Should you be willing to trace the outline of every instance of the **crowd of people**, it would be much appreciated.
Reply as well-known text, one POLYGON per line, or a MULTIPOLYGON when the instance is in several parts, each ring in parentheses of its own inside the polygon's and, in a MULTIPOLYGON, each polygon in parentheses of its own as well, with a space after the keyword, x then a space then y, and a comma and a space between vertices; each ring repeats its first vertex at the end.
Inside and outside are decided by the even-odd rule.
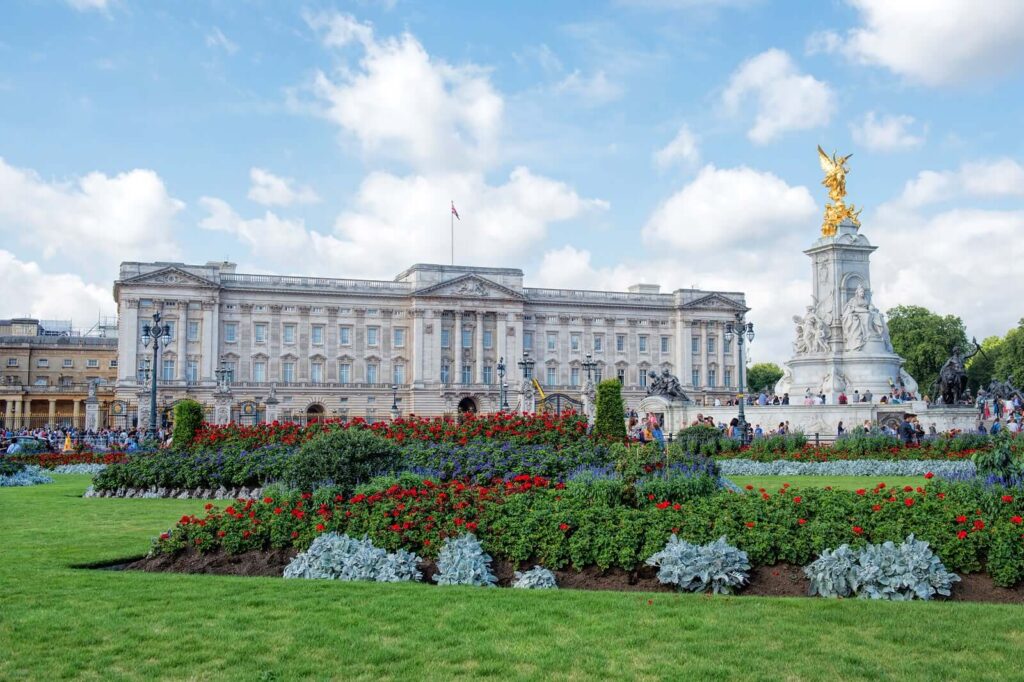
MULTIPOLYGON (((106 428, 96 431, 80 429, 74 427, 62 428, 39 427, 41 428, 0 429, 0 452, 15 454, 33 449, 41 449, 50 452, 61 452, 70 444, 73 450, 85 447, 94 451, 119 451, 132 452, 139 449, 148 436, 144 430, 133 428, 106 428)), ((157 434, 160 442, 164 442, 171 437, 168 429, 160 429, 157 434)))

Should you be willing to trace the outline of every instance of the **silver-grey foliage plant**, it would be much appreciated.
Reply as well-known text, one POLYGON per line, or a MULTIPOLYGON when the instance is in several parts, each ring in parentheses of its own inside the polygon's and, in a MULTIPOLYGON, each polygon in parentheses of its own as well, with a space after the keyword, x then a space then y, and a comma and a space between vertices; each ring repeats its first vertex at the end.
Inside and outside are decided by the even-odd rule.
POLYGON ((539 566, 535 566, 531 569, 524 572, 515 571, 515 579, 512 585, 513 588, 528 589, 557 589, 556 579, 553 572, 545 568, 539 566))
POLYGON ((960 580, 959 576, 948 571, 926 542, 917 540, 912 533, 898 546, 890 541, 880 545, 870 544, 859 550, 851 550, 846 544, 831 553, 826 551, 813 563, 804 569, 811 582, 811 594, 826 596, 848 596, 853 593, 862 598, 902 601, 914 599, 930 600, 937 594, 949 597, 953 583, 960 580))
POLYGON ((493 587, 498 580, 491 571, 491 557, 483 551, 478 539, 471 532, 454 539, 447 539, 439 554, 437 562, 438 573, 432 577, 439 585, 469 585, 493 587))
POLYGON ((284 578, 331 579, 345 581, 361 580, 384 582, 396 582, 421 579, 421 575, 416 566, 421 561, 419 557, 403 550, 390 554, 383 549, 375 547, 367 537, 358 541, 344 534, 327 533, 316 538, 309 548, 295 557, 284 570, 284 578))
POLYGON ((717 594, 729 594, 746 583, 749 576, 750 565, 747 553, 729 545, 724 536, 712 543, 701 545, 696 545, 680 540, 673 533, 664 549, 646 560, 646 564, 659 567, 658 578, 661 583, 677 585, 681 591, 699 592, 710 590, 717 594))

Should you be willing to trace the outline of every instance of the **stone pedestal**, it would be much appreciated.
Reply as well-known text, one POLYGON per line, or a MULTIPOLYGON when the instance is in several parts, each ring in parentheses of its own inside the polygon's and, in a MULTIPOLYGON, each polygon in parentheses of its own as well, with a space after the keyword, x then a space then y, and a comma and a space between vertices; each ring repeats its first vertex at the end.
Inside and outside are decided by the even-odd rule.
POLYGON ((231 420, 231 412, 232 394, 228 391, 218 391, 214 396, 214 422, 219 425, 229 424, 231 420))
POLYGON ((279 420, 279 400, 275 397, 269 397, 265 403, 265 422, 272 423, 279 420))
POLYGON ((94 396, 86 400, 85 425, 85 430, 94 432, 100 429, 99 401, 94 396))
POLYGON ((581 401, 583 405, 582 410, 587 419, 590 426, 594 425, 596 418, 596 390, 592 381, 588 380, 585 384, 581 392, 581 401))
POLYGON ((658 417, 665 433, 674 433, 687 426, 695 418, 696 412, 692 405, 676 400, 671 400, 662 396, 649 396, 640 401, 638 411, 641 418, 648 413, 653 413, 658 417))

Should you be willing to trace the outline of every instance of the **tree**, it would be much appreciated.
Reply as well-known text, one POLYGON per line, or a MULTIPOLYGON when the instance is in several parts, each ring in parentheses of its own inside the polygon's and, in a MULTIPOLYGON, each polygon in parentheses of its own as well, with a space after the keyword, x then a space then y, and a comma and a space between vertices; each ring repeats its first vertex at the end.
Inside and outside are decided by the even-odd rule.
POLYGON ((595 435, 613 440, 624 440, 626 436, 624 413, 625 412, 621 394, 621 383, 616 379, 608 379, 598 383, 596 398, 596 412, 594 430, 595 435))
POLYGON ((1013 383, 1018 387, 1024 383, 1024 317, 1019 322, 1017 327, 1009 331, 1004 338, 1000 346, 999 356, 995 364, 995 378, 1003 380, 1012 375, 1013 383))
POLYGON ((897 306, 887 312, 890 334, 895 352, 906 361, 905 369, 917 380, 921 394, 931 394, 940 369, 949 357, 952 348, 957 344, 966 349, 968 345, 964 324, 959 317, 952 315, 941 316, 921 306, 897 306))
POLYGON ((997 364, 1001 357, 1003 349, 1003 339, 997 336, 986 337, 981 344, 981 351, 970 359, 967 364, 968 382, 970 389, 975 396, 980 388, 987 388, 992 379, 996 377, 997 364))
POLYGON ((175 404, 174 409, 173 446, 176 450, 185 451, 190 450, 196 430, 201 426, 205 416, 202 405, 196 401, 185 399, 175 404))
POLYGON ((747 371, 747 382, 749 389, 752 393, 758 393, 762 390, 770 392, 783 375, 783 371, 776 363, 767 362, 753 364, 747 371))

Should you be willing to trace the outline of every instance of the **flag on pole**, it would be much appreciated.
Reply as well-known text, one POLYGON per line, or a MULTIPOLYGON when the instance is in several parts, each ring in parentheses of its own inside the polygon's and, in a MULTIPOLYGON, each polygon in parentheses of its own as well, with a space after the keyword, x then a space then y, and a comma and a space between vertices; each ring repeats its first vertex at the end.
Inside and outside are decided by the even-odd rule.
POLYGON ((453 216, 461 221, 461 219, 458 212, 457 211, 453 201, 451 203, 451 212, 453 216))

